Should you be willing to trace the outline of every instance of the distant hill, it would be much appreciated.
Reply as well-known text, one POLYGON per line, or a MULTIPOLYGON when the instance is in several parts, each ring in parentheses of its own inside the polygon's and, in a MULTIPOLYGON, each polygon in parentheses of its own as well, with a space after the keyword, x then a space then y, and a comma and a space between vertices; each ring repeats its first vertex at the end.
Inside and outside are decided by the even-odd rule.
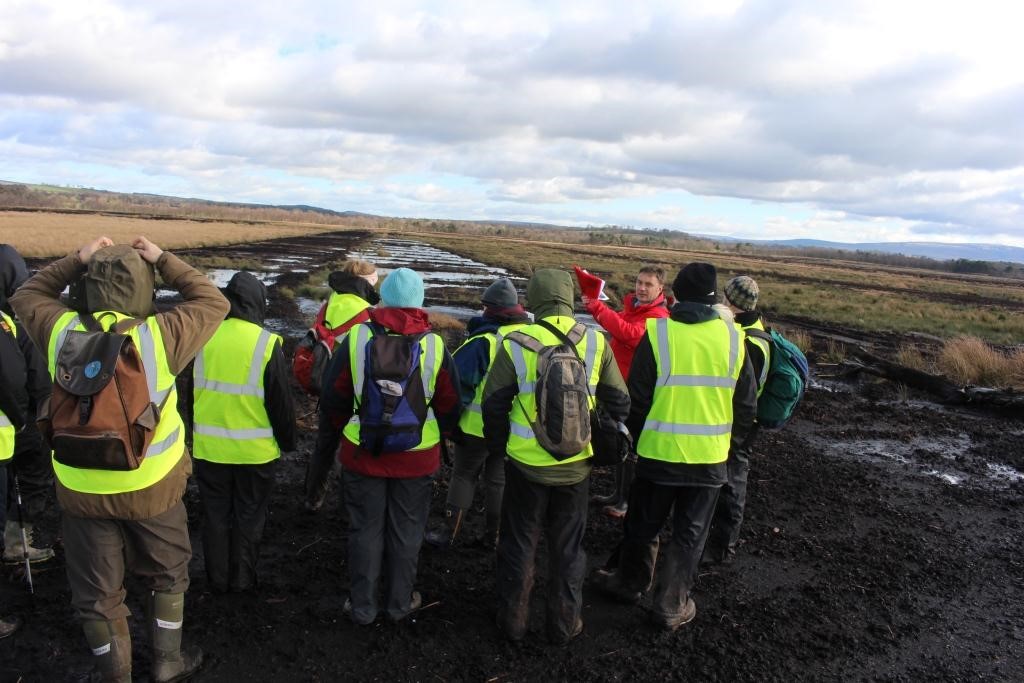
POLYGON ((842 243, 810 239, 794 239, 792 240, 757 241, 756 243, 786 246, 849 250, 850 251, 868 251, 924 257, 940 260, 968 259, 995 262, 1005 262, 1024 263, 1024 248, 982 243, 971 243, 957 244, 933 242, 851 243, 842 243))

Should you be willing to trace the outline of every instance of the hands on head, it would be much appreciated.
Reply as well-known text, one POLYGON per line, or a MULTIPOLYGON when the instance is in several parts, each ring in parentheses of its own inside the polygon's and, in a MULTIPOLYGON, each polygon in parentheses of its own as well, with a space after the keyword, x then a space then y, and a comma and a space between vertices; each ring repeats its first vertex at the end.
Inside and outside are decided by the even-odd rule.
MULTIPOLYGON (((139 254, 141 258, 150 263, 155 264, 164 251, 158 247, 147 238, 143 236, 139 236, 132 241, 131 245, 139 254)), ((103 248, 115 245, 112 239, 106 236, 102 236, 81 247, 78 251, 78 257, 82 264, 87 264, 95 252, 103 248)))

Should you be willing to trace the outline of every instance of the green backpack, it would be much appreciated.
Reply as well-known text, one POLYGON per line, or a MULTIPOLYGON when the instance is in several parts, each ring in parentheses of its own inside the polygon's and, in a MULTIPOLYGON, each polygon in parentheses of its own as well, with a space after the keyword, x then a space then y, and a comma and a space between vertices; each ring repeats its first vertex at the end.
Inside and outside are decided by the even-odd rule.
POLYGON ((747 329, 745 334, 767 341, 770 347, 770 363, 763 390, 758 400, 757 419, 761 426, 768 429, 778 429, 785 425, 792 417, 804 394, 809 378, 809 367, 807 359, 798 347, 776 330, 770 328, 766 331, 755 329, 747 329))

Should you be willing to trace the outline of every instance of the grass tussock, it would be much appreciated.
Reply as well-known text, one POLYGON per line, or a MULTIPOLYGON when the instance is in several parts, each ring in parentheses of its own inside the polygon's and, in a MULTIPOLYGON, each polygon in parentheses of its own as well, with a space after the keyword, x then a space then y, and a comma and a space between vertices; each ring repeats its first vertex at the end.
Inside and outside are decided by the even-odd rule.
POLYGON ((1018 349, 1007 355, 993 348, 977 337, 967 336, 958 336, 947 342, 940 352, 937 361, 940 371, 952 381, 964 385, 973 385, 1003 388, 1008 387, 1024 388, 1024 349, 1018 349))
POLYGON ((466 328, 465 323, 450 315, 438 312, 430 312, 429 317, 430 323, 433 330, 439 332, 463 332, 466 328))
POLYGON ((922 353, 919 348, 906 344, 902 344, 898 349, 895 356, 895 362, 906 367, 923 372, 933 372, 934 370, 929 362, 922 353))
POLYGON ((806 355, 812 350, 812 339, 810 335, 803 330, 792 328, 784 328, 781 326, 777 326, 779 332, 796 346, 806 355))

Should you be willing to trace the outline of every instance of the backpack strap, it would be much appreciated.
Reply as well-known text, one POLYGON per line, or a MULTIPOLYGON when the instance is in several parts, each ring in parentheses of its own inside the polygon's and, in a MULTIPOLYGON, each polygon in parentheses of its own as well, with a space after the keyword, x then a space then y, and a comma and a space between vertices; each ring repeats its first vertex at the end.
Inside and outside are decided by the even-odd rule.
POLYGON ((563 343, 570 345, 575 350, 577 345, 583 338, 586 332, 586 327, 581 323, 577 323, 565 334, 555 326, 546 320, 542 319, 537 321, 537 324, 551 332, 561 339, 563 343))
POLYGON ((768 332, 760 330, 756 328, 752 328, 745 330, 746 336, 751 337, 758 338, 769 342, 769 343, 773 342, 773 338, 768 332))

